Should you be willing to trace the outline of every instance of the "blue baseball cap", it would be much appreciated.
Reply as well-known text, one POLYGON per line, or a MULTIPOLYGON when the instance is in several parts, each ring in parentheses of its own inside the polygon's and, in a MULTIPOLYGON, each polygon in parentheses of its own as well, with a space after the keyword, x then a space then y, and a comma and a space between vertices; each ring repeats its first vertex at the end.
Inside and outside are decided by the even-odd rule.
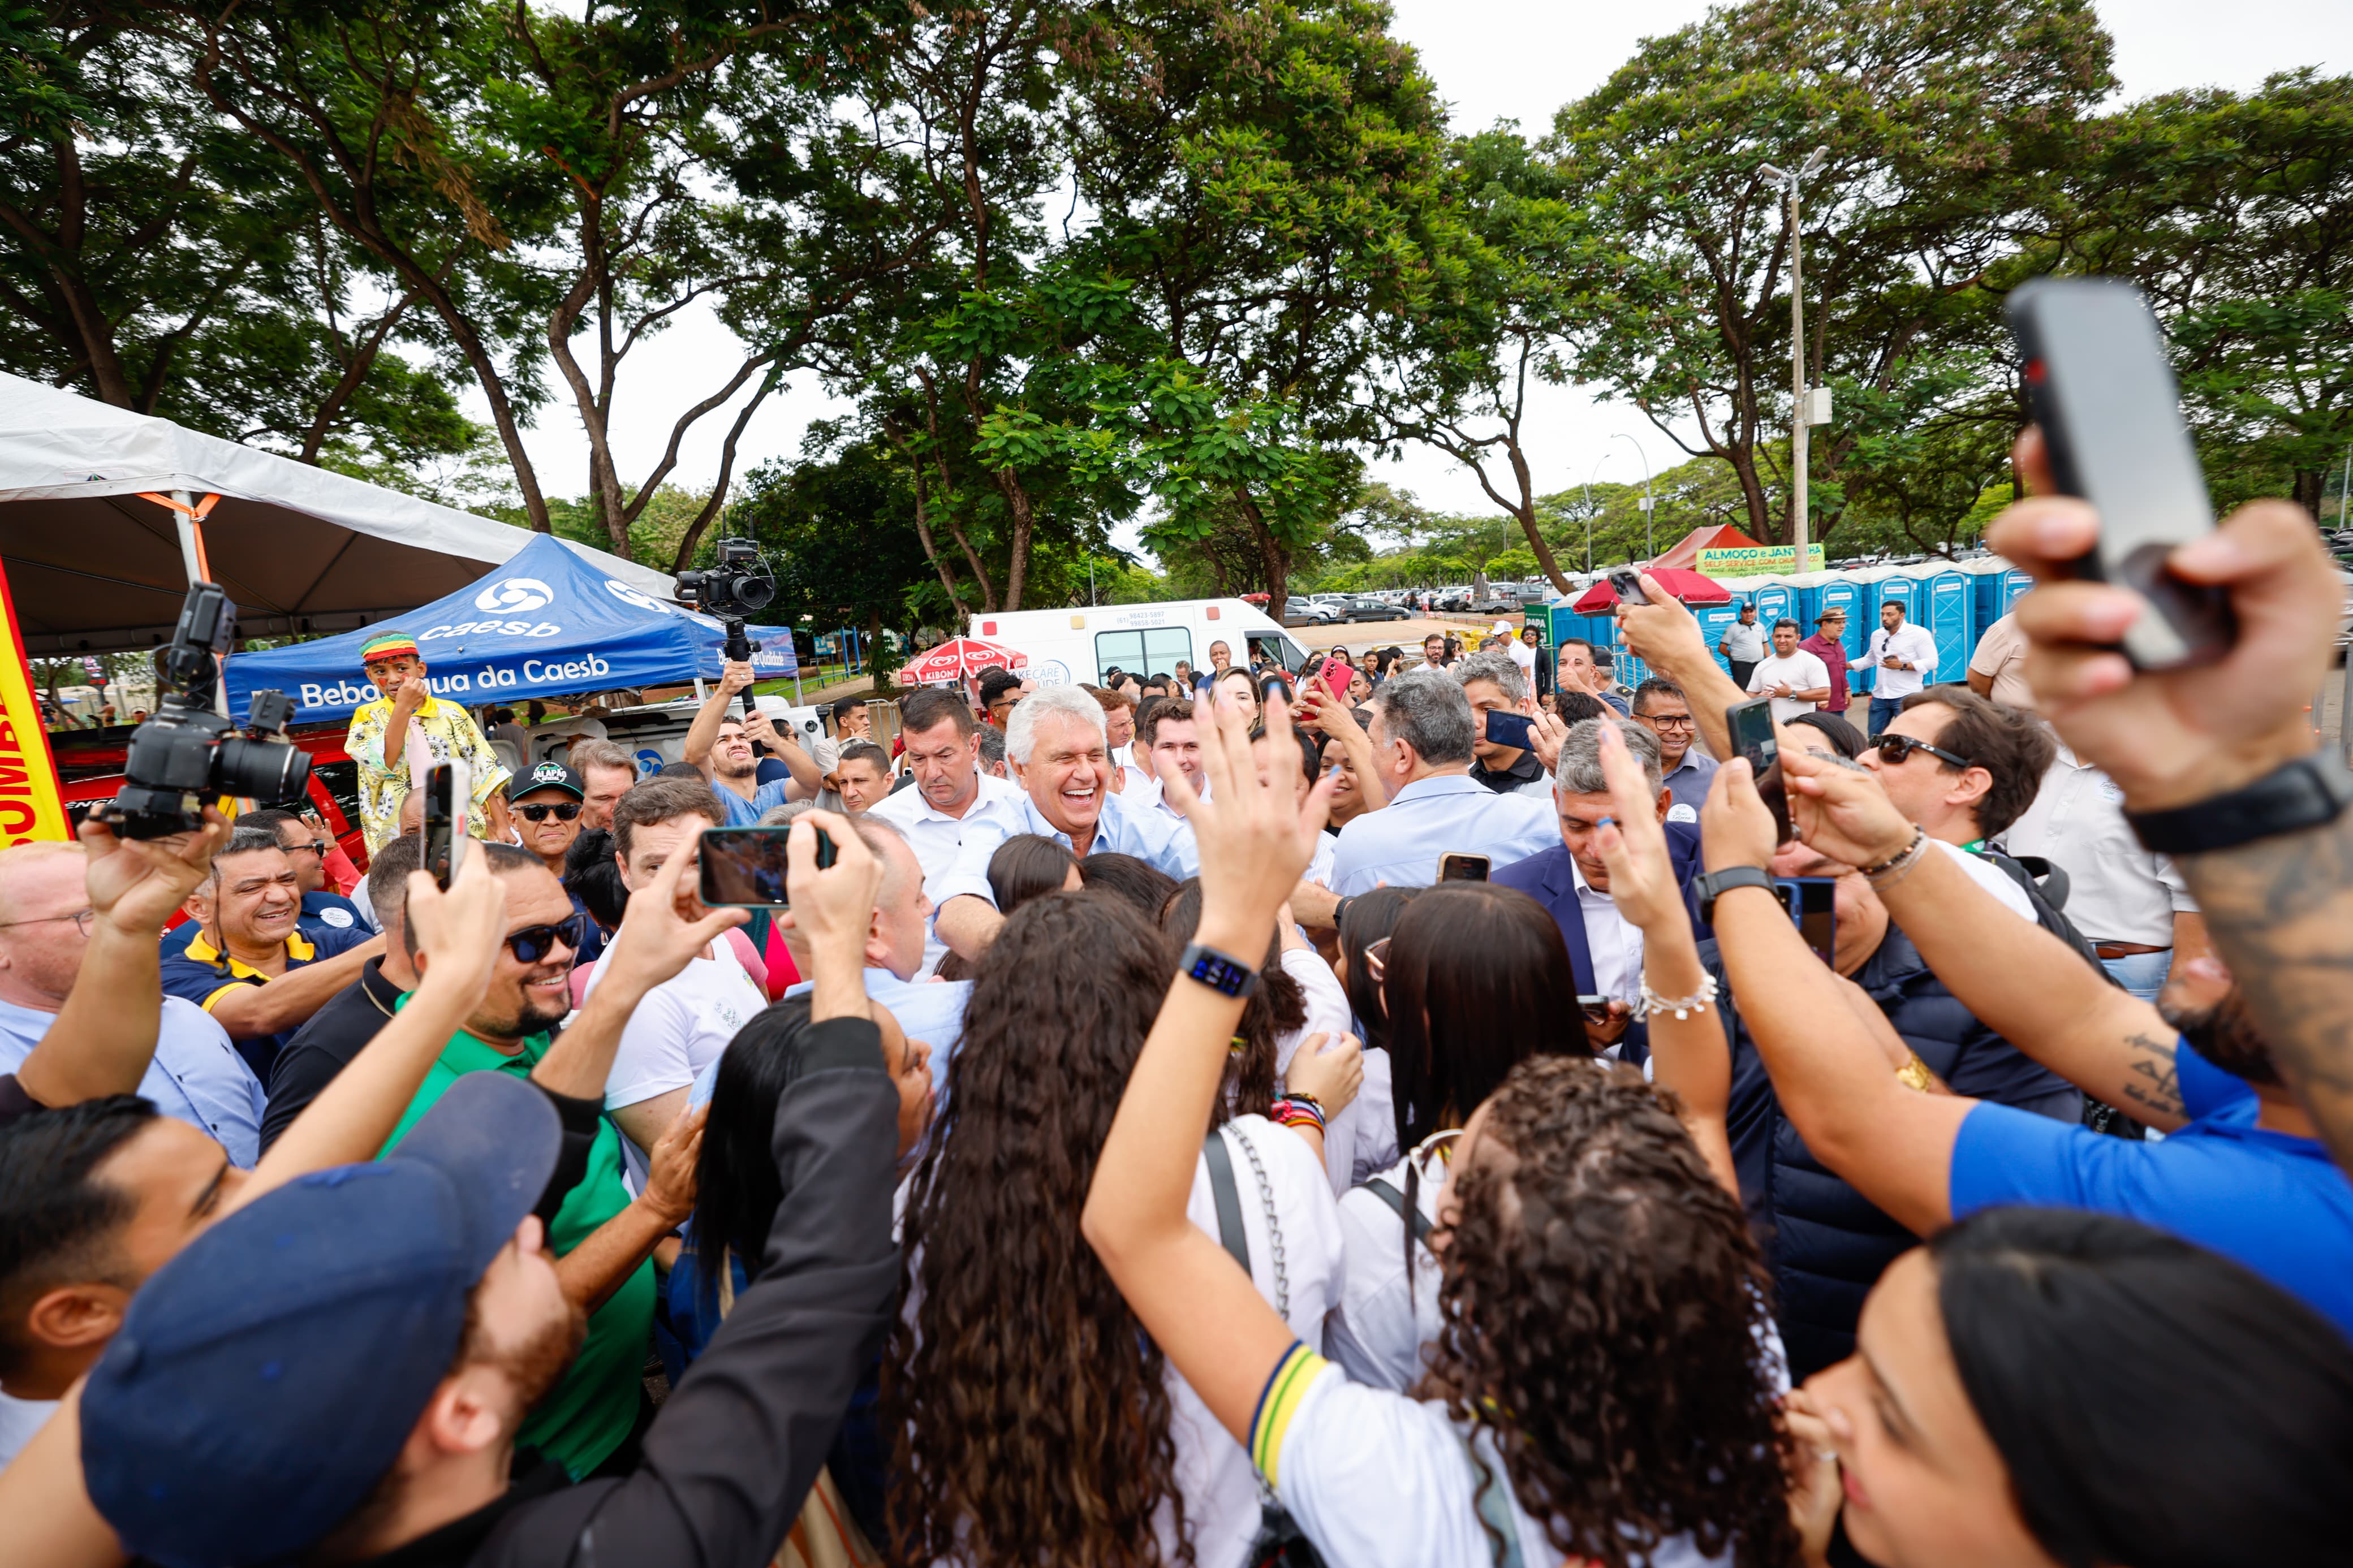
POLYGON ((484 1270, 535 1207, 557 1159, 562 1133, 556 1110, 534 1086, 503 1072, 462 1075, 381 1162, 319 1171, 265 1195, 206 1231, 142 1285, 85 1386, 80 1407, 82 1463, 89 1496, 131 1553, 171 1568, 221 1568, 279 1559, 305 1550, 349 1517, 393 1467, 417 1417, 459 1354, 470 1296, 484 1270))

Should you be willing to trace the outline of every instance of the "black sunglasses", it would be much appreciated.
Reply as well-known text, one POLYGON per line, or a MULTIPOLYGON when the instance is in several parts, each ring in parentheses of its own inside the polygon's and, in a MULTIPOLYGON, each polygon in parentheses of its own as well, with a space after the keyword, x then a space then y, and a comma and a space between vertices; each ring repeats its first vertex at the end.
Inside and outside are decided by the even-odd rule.
POLYGON ((533 926, 509 934, 505 939, 508 948, 519 963, 526 964, 542 963, 558 944, 577 953, 586 940, 589 925, 589 916, 584 911, 575 910, 574 914, 561 922, 533 926))
POLYGON ((1913 752, 1924 752, 1956 769, 1964 770, 1975 765, 1970 760, 1926 742, 1903 734, 1886 734, 1876 738, 1873 742, 1883 761, 1899 765, 1907 760, 1913 752))
POLYGON ((552 814, 559 820, 568 822, 574 820, 583 808, 581 803, 576 802, 538 803, 518 805, 512 808, 533 825, 543 822, 552 814))

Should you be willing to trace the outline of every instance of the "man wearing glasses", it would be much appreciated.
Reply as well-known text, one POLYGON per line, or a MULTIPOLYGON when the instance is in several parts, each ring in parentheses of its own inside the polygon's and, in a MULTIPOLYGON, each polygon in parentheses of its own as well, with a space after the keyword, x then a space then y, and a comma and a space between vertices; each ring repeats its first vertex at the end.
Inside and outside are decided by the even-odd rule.
POLYGON ((1655 676, 1643 681, 1633 692, 1630 716, 1651 731, 1660 747, 1662 783, 1673 797, 1667 821, 1697 824, 1697 812, 1704 801, 1719 763, 1694 746, 1697 731, 1688 700, 1679 684, 1655 676))
MULTIPOLYGON (((513 798, 510 811, 523 847, 561 880, 565 874, 567 855, 583 828, 586 785, 579 774, 565 763, 551 758, 531 766, 516 781, 522 792, 513 798)), ((581 942, 574 944, 581 963, 592 963, 602 954, 604 936, 591 919, 581 942)), ((586 906, 576 893, 569 893, 575 910, 586 915, 586 906)))
POLYGON ((1960 685, 1938 685, 1910 695, 1860 759, 1876 773, 1890 800, 1931 839, 1961 858, 1981 885, 2025 919, 2038 919, 2031 901, 2017 884, 1981 856, 1987 841, 2001 834, 2032 805, 2057 748, 2053 734, 2032 715, 1991 702, 1960 685))
POLYGON ((385 942, 362 929, 320 928, 315 939, 300 930, 301 891, 295 867, 270 828, 240 826, 211 861, 210 875, 184 905, 195 931, 178 953, 162 960, 162 990, 200 1006, 221 1026, 259 1080, 268 1083, 278 1050, 322 1006, 358 977, 366 961, 380 954, 385 942))

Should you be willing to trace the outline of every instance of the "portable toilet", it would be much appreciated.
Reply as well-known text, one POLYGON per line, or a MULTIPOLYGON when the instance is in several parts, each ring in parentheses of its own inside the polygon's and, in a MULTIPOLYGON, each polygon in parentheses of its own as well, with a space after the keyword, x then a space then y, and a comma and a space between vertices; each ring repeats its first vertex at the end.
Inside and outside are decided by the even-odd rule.
MULTIPOLYGON (((1769 637, 1775 622, 1784 618, 1799 619, 1799 592, 1780 576, 1769 576, 1757 580, 1748 595, 1757 608, 1757 621, 1769 637)), ((1799 637, 1805 635, 1802 624, 1799 637)))
POLYGON ((1966 681, 1968 658, 1974 650, 1977 632, 1975 587, 1970 576, 1950 562, 1933 562, 1903 569, 1920 584, 1906 613, 1932 634, 1937 649, 1937 664, 1930 683, 1966 681))
POLYGON ((1745 599, 1736 595, 1732 600, 1721 605, 1697 605, 1689 606, 1699 625, 1704 645, 1718 665, 1729 674, 1728 660, 1715 649, 1725 637, 1727 630, 1736 620, 1745 599))
POLYGON ((1970 575, 1976 596, 1975 617, 1978 637, 2013 607, 2018 597, 2032 587, 2031 576, 1999 557, 1988 557, 1963 563, 1961 569, 1970 575))

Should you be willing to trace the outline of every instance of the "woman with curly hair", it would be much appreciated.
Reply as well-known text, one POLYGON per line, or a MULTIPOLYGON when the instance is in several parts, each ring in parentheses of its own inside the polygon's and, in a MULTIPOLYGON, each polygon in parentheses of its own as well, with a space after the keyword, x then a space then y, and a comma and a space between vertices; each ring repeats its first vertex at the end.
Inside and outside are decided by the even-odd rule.
POLYGON ((1607 1565, 1785 1564, 1799 1546, 1787 1498, 1791 1442, 1777 1410, 1781 1384, 1766 1338, 1765 1269, 1738 1204, 1715 1183, 1668 1103, 1632 1069, 1558 1054, 1520 1063, 1469 1117, 1440 1203, 1442 1332, 1419 1398, 1354 1384, 1268 1311, 1228 1256, 1184 1222, 1192 1118, 1211 1109, 1241 997, 1229 993, 1234 954, 1257 952, 1309 852, 1319 812, 1256 782, 1230 715, 1202 746, 1213 796, 1194 813, 1206 898, 1197 941, 1226 961, 1181 974, 1168 990, 1099 1160, 1082 1218, 1083 1231, 1148 1332, 1257 1465, 1282 1507, 1327 1562, 1355 1568, 1486 1568, 1513 1557, 1535 1565, 1577 1558, 1607 1565))
MULTIPOLYGON (((1388 941, 1366 947, 1350 964, 1350 994, 1381 1016, 1390 1071, 1393 1148, 1405 1155, 1342 1197, 1340 1208, 1346 1266, 1341 1304, 1327 1325, 1327 1352, 1357 1381, 1402 1392, 1422 1376, 1425 1352, 1440 1334, 1439 1265, 1428 1244, 1450 1158, 1470 1112, 1495 1091, 1516 1064, 1546 1052, 1589 1058, 1567 952, 1556 922, 1525 893, 1487 883, 1452 882, 1427 888, 1398 911, 1388 941)), ((1358 905, 1380 889, 1351 901, 1347 918, 1356 920, 1358 905)))
MULTIPOLYGON (((975 982, 941 1116, 905 1192, 905 1308, 885 1359, 883 1422, 894 1443, 894 1534, 900 1561, 974 1568, 1184 1564, 1238 1568, 1259 1526, 1258 1493, 1248 1464, 1143 1331, 1079 1233, 1077 1222, 1112 1116, 1177 956, 1162 933, 1121 899, 1087 891, 1043 895, 1011 914, 975 982)), ((1218 1201, 1203 1159, 1204 1135, 1217 1126, 1233 1176, 1253 1275, 1242 1287, 1303 1340, 1315 1343, 1339 1266, 1330 1196, 1314 1139, 1204 1099, 1180 1131, 1192 1154, 1181 1208, 1216 1247, 1218 1201)), ((1321 1056, 1327 1106, 1346 1103, 1352 1052, 1321 1056)), ((1222 1074, 1239 1022, 1230 1019, 1219 1053, 1222 1074)))

